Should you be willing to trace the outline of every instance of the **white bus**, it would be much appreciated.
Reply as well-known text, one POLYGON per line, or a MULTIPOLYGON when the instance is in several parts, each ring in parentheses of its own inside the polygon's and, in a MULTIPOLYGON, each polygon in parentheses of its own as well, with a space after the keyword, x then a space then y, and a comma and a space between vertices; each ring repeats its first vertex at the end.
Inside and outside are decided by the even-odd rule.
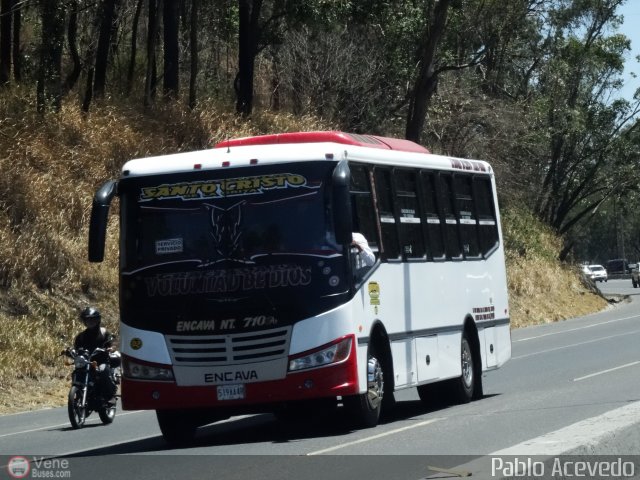
POLYGON ((94 197, 89 240, 89 260, 102 262, 109 205, 116 195, 120 200, 120 334, 123 357, 122 408, 156 410, 161 432, 170 443, 191 440, 198 426, 235 414, 260 411, 287 412, 341 405, 361 427, 376 426, 381 411, 393 405, 394 391, 416 387, 421 398, 427 401, 435 382, 460 403, 482 396, 482 372, 497 368, 510 358, 511 346, 505 263, 493 170, 486 162, 435 155, 407 140, 335 132, 309 132, 270 135, 228 140, 209 150, 133 160, 124 165, 120 179, 107 182, 94 197), (364 266, 352 244, 353 232, 364 235, 376 257, 373 266, 364 266))

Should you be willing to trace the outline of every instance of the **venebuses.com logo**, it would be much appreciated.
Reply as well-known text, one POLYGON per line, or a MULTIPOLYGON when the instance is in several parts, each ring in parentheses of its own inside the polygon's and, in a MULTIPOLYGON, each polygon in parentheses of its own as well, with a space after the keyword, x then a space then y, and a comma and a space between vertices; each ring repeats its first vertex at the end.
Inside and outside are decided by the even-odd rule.
POLYGON ((19 456, 15 456, 9 459, 7 466, 7 470, 10 476, 14 478, 20 479, 24 478, 29 474, 30 470, 30 463, 25 457, 19 456))
POLYGON ((68 459, 55 459, 40 457, 35 457, 30 460, 23 456, 14 456, 9 459, 6 467, 10 477, 17 479, 22 479, 27 477, 32 478, 71 478, 71 473, 68 459))

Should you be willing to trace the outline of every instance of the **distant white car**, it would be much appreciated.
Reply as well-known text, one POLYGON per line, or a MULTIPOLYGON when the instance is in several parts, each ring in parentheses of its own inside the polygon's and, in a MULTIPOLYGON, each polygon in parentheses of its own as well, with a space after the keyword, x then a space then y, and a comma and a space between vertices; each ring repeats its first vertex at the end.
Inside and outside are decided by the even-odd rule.
POLYGON ((601 265, 589 265, 587 268, 591 271, 590 276, 594 281, 607 282, 608 278, 607 272, 605 268, 601 265))

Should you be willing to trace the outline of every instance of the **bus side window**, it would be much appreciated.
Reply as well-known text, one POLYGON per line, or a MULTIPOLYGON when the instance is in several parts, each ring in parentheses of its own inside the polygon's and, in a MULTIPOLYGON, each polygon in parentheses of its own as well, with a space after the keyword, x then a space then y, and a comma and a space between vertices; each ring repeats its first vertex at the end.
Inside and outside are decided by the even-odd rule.
POLYGON ((424 209, 423 216, 423 224, 426 234, 430 258, 437 260, 445 258, 445 254, 443 238, 443 225, 439 213, 437 199, 437 193, 434 173, 423 171, 420 176, 421 180, 420 184, 422 193, 424 209))
POLYGON ((473 199, 472 182, 472 176, 464 174, 455 174, 454 179, 456 204, 463 250, 465 258, 476 259, 481 258, 479 247, 476 212, 473 199))
POLYGON ((398 211, 401 251, 404 259, 425 259, 425 251, 421 221, 421 216, 418 201, 416 181, 416 172, 412 170, 395 169, 394 176, 396 191, 397 213, 398 211))
POLYGON ((462 259, 462 252, 459 233, 459 223, 456 214, 454 204, 454 194, 451 174, 439 174, 440 195, 442 212, 445 224, 445 234, 446 241, 445 246, 448 259, 458 260, 462 259))
POLYGON ((478 215, 478 227, 481 253, 485 256, 488 256, 492 250, 497 247, 499 240, 495 209, 490 179, 476 176, 473 181, 476 204, 478 215))
POLYGON ((353 231, 360 233, 367 239, 369 246, 376 256, 378 257, 379 244, 378 239, 373 198, 370 186, 370 177, 369 172, 365 165, 350 164, 351 178, 350 192, 351 196, 353 221, 353 231))
POLYGON ((389 168, 379 167, 375 167, 374 172, 374 187, 381 232, 382 254, 383 260, 398 260, 400 256, 398 233, 396 226, 396 219, 394 214, 392 186, 390 176, 391 172, 389 168))

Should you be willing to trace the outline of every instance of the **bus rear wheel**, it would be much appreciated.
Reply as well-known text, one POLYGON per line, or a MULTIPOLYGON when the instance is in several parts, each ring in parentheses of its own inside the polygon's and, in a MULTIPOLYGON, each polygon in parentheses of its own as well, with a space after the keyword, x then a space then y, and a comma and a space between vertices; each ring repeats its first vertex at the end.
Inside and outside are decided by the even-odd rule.
POLYGON ((462 335, 461 346, 461 368, 462 372, 460 377, 450 380, 450 385, 453 398, 457 403, 469 403, 474 397, 474 390, 476 386, 476 367, 473 354, 468 337, 466 332, 462 335))
POLYGON ((370 348, 368 353, 367 368, 367 392, 359 395, 344 397, 343 403, 353 421, 358 427, 365 428, 371 428, 377 426, 382 408, 384 393, 384 381, 382 357, 375 348, 370 348))
POLYGON ((191 419, 189 415, 177 410, 156 410, 156 414, 159 426, 165 441, 172 446, 179 446, 188 444, 194 441, 197 428, 197 424, 191 419))

